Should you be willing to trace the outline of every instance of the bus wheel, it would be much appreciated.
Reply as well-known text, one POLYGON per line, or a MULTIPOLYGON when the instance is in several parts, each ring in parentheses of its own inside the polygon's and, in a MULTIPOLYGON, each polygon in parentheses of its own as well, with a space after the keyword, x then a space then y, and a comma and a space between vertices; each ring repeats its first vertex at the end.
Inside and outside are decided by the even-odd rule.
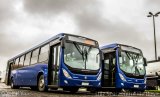
POLYGON ((45 85, 44 76, 42 75, 40 75, 38 82, 38 90, 42 92, 45 91, 49 90, 48 89, 45 85))
POLYGON ((14 89, 19 89, 19 86, 15 86, 14 84, 13 77, 11 80, 11 88, 14 89))

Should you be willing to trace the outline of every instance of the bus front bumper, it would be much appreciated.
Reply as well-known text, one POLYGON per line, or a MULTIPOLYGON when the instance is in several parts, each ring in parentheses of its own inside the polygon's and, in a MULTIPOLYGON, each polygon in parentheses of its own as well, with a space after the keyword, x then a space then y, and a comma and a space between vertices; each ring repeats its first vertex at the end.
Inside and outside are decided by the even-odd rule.
POLYGON ((121 82, 120 84, 120 88, 127 89, 141 90, 147 89, 146 88, 146 84, 142 83, 138 83, 126 82, 121 82))
POLYGON ((101 82, 97 80, 81 80, 77 79, 79 80, 75 79, 64 79, 60 81, 60 86, 62 87, 66 86, 70 86, 73 87, 71 86, 78 87, 95 87, 99 88, 101 86, 101 82))

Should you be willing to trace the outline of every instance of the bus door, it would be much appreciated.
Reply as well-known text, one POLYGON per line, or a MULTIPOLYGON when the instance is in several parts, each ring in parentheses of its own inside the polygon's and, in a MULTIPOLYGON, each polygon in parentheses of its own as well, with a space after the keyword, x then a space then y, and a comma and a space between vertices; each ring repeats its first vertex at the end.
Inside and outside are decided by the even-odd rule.
POLYGON ((116 56, 116 52, 114 51, 112 52, 108 52, 104 54, 104 61, 103 72, 103 76, 102 85, 105 87, 115 87, 115 72, 116 72, 115 68, 116 64, 115 66, 116 62, 116 59, 115 61, 116 56))
POLYGON ((59 68, 60 60, 59 62, 60 58, 60 44, 57 44, 50 47, 50 49, 49 61, 48 70, 48 85, 53 85, 58 86, 58 76, 59 68))

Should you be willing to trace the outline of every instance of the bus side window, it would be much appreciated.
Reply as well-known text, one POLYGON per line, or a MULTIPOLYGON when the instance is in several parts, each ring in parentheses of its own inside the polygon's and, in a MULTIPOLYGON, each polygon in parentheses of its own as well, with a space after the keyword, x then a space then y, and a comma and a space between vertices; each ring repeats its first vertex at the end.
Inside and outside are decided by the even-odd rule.
POLYGON ((113 63, 115 66, 116 62, 116 59, 114 57, 113 59, 113 63))
POLYGON ((24 55, 20 57, 20 60, 18 68, 19 66, 19 68, 23 67, 24 57, 24 55))
POLYGON ((12 65, 11 63, 11 71, 14 70, 15 63, 15 59, 12 65))
POLYGON ((56 54, 57 50, 55 46, 54 48, 54 65, 56 65, 56 54))
POLYGON ((47 63, 48 61, 47 62, 48 58, 49 47, 48 43, 47 45, 43 46, 40 51, 39 60, 39 62, 43 62, 47 63))
POLYGON ((56 48, 58 48, 57 52, 58 50, 57 54, 58 52, 57 59, 57 66, 59 69, 60 59, 60 45, 56 48))
POLYGON ((105 60, 104 61, 104 68, 107 70, 109 70, 109 59, 105 60))
POLYGON ((26 66, 30 65, 31 53, 30 51, 29 53, 27 53, 25 57, 24 66, 26 66))
POLYGON ((38 60, 39 48, 37 49, 32 52, 31 63, 32 64, 34 64, 38 62, 38 60))
POLYGON ((19 62, 19 58, 17 58, 15 62, 14 69, 17 69, 18 67, 19 62))
POLYGON ((60 60, 60 45, 56 46, 55 46, 52 52, 53 54, 52 58, 53 62, 54 67, 56 64, 57 68, 59 68, 60 60))

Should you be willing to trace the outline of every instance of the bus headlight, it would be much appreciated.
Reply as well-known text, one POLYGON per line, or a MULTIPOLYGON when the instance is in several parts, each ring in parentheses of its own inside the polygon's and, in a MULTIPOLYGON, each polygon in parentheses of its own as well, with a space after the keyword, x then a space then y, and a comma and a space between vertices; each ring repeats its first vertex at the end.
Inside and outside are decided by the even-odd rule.
POLYGON ((71 79, 72 78, 69 74, 65 69, 62 69, 64 76, 71 79))
POLYGON ((122 81, 126 81, 126 80, 122 74, 120 72, 119 75, 122 81))
POLYGON ((102 73, 100 73, 97 78, 97 80, 101 80, 102 73))

